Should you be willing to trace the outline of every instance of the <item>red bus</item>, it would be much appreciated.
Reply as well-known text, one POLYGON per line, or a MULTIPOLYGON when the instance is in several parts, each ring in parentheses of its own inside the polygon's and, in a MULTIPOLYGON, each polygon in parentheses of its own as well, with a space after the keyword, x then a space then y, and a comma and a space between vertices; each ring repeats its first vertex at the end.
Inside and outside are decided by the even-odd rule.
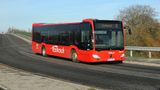
POLYGON ((124 53, 125 52, 124 47, 124 31, 122 21, 112 20, 104 20, 90 19, 86 19, 81 22, 71 23, 50 24, 40 23, 34 23, 32 29, 32 49, 34 53, 38 53, 43 55, 44 56, 49 55, 54 56, 71 59, 72 61, 77 62, 81 61, 82 62, 99 62, 116 61, 123 62, 121 61, 125 60, 124 53))

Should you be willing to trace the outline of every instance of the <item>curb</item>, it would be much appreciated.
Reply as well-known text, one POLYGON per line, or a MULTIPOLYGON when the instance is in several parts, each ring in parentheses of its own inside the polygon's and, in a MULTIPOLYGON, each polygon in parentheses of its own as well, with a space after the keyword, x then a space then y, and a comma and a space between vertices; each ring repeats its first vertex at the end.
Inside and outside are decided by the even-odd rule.
POLYGON ((151 66, 160 67, 160 64, 150 63, 142 62, 130 61, 124 61, 124 63, 129 64, 144 65, 147 66, 151 66))
POLYGON ((31 41, 27 39, 22 37, 15 34, 10 34, 17 37, 25 41, 30 44, 31 44, 31 41))

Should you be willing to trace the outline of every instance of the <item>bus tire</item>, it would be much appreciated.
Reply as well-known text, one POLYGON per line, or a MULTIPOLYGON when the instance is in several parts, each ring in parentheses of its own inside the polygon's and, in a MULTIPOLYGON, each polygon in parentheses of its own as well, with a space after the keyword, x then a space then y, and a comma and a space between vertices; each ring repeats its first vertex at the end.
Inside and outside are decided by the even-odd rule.
POLYGON ((42 56, 46 57, 47 56, 46 51, 46 49, 43 45, 42 49, 41 54, 42 52, 42 56))
POLYGON ((119 64, 123 64, 123 61, 117 61, 114 63, 119 64))
POLYGON ((77 63, 81 61, 77 60, 77 56, 78 58, 76 51, 75 50, 71 50, 71 59, 72 61, 77 63))
POLYGON ((118 61, 119 64, 123 64, 123 61, 118 61))

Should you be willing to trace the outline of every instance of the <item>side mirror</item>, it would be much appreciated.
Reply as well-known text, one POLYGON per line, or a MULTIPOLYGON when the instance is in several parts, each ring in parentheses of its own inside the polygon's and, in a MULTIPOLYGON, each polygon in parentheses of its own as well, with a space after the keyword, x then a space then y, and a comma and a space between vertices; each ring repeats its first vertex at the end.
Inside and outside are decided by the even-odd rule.
POLYGON ((131 35, 132 35, 132 31, 130 27, 126 26, 124 28, 125 31, 128 31, 128 34, 131 35))
POLYGON ((129 35, 132 35, 132 32, 130 28, 128 30, 129 35))

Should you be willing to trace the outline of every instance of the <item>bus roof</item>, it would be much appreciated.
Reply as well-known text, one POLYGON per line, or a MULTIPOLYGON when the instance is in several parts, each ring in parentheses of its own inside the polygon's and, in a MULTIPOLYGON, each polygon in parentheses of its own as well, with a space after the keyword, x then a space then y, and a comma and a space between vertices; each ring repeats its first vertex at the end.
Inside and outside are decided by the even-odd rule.
POLYGON ((106 20, 92 19, 85 19, 81 22, 75 22, 61 23, 55 23, 57 24, 51 23, 33 23, 32 25, 33 27, 44 26, 55 26, 59 25, 72 24, 79 24, 86 21, 91 21, 98 22, 96 21, 107 22, 122 22, 118 20, 106 20))
POLYGON ((80 24, 82 22, 71 22, 69 23, 55 23, 57 24, 51 23, 33 23, 32 25, 33 27, 44 26, 55 26, 59 25, 72 24, 80 24))

